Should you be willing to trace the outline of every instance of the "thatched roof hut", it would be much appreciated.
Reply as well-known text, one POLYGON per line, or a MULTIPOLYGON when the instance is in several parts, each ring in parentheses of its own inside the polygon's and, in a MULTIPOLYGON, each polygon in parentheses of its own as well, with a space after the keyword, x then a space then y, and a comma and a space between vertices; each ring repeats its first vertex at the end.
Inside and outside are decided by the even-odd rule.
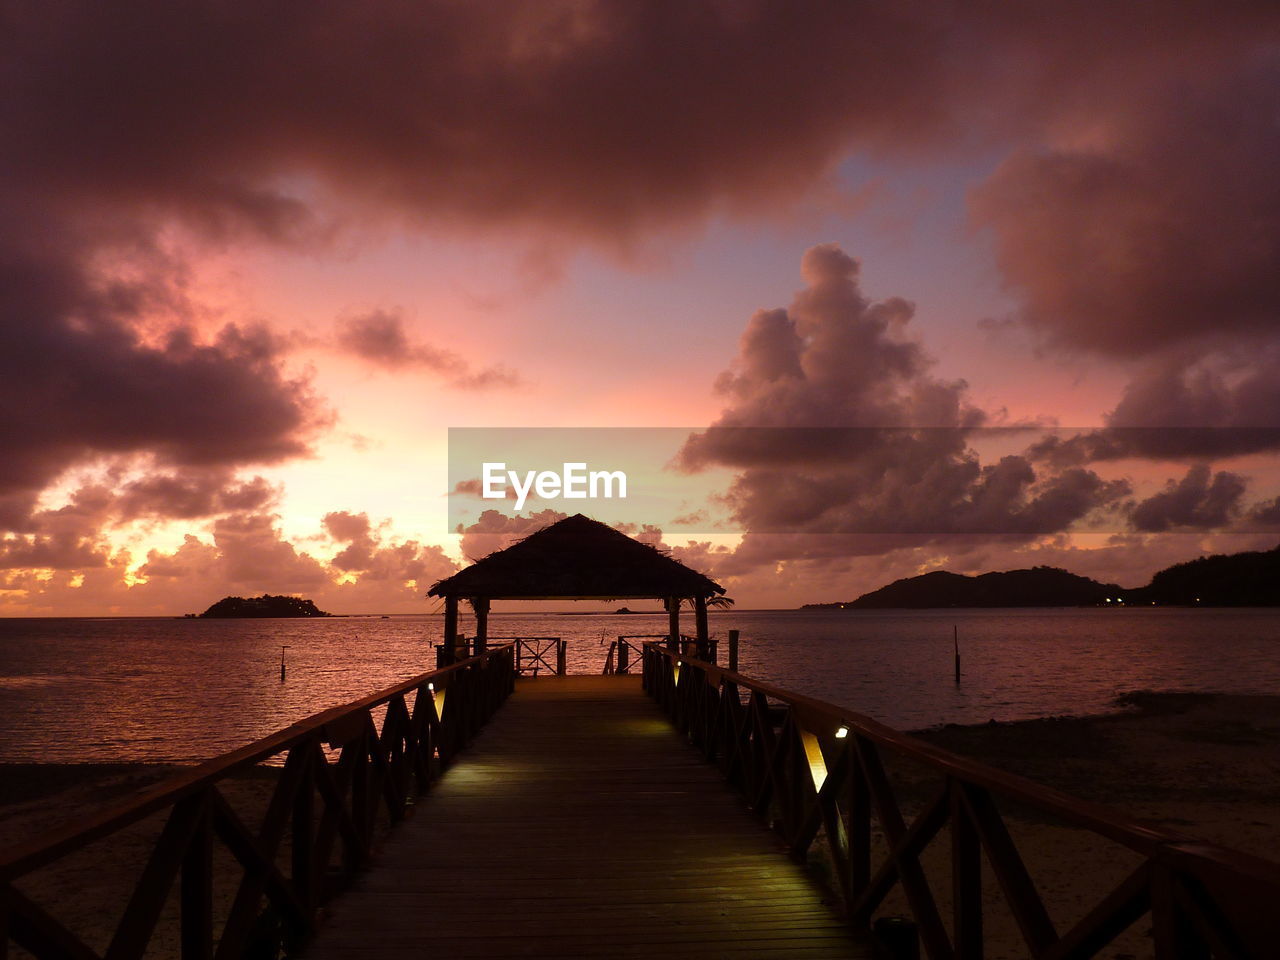
POLYGON ((647 544, 638 541, 605 524, 578 514, 549 525, 507 548, 491 554, 431 587, 427 596, 478 598, 563 599, 704 598, 725 593, 720 585, 647 544))
POLYGON ((476 613, 477 649, 484 649, 489 603, 492 599, 661 599, 667 604, 673 637, 678 636, 679 601, 693 599, 700 639, 706 635, 706 599, 726 592, 719 584, 649 545, 640 542, 600 522, 579 514, 565 518, 534 533, 509 547, 490 554, 456 574, 432 584, 427 596, 445 598, 445 638, 456 637, 458 599, 468 599, 476 613))

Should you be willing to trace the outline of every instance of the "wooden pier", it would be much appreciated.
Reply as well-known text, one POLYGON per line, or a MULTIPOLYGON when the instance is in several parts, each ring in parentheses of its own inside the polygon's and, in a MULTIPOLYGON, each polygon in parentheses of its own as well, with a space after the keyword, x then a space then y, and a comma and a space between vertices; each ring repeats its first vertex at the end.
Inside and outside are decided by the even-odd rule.
POLYGON ((853 958, 874 956, 866 942, 856 940, 802 866, 787 858, 780 839, 747 813, 740 799, 672 726, 641 688, 639 677, 571 677, 519 681, 510 700, 441 780, 354 888, 339 899, 306 955, 311 960, 394 957, 596 957, 853 958))

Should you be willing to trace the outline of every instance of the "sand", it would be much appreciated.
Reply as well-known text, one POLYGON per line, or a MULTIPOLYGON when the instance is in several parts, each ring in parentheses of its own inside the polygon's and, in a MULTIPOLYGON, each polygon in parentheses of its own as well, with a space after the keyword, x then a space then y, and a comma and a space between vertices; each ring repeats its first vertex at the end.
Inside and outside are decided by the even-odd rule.
POLYGON ((1142 692, 1121 697, 1122 713, 1092 718, 1059 718, 972 727, 949 727, 918 734, 937 745, 1086 799, 1113 806, 1136 818, 1226 846, 1280 856, 1280 697, 1142 692))
MULTIPOLYGON (((1085 798, 1111 805, 1136 818, 1217 843, 1280 860, 1280 697, 1192 694, 1143 693, 1128 696, 1119 714, 1087 718, 1061 718, 932 730, 918 734, 943 747, 1085 798)), ((174 768, 140 764, 82 765, 0 764, 0 845, 7 845, 139 791, 172 772, 174 768)), ((1005 811, 1009 827, 1059 929, 1066 928, 1139 861, 1121 847, 1012 806, 1005 811)), ((74 861, 32 877, 21 886, 47 905, 71 903, 56 911, 96 946, 105 946, 110 916, 122 906, 136 872, 161 821, 155 818, 76 855, 74 861)), ((985 880, 991 960, 1026 956, 989 873, 985 880)), ((948 916, 948 845, 944 831, 923 858, 941 908, 948 916)), ((270 788, 270 770, 225 788, 238 808, 263 808, 270 788)), ((932 785, 921 771, 890 766, 907 812, 920 802, 932 785)), ((1150 956, 1151 942, 1144 922, 1102 956, 1114 960, 1150 956)), ((910 913, 897 893, 885 904, 887 913, 910 913)))

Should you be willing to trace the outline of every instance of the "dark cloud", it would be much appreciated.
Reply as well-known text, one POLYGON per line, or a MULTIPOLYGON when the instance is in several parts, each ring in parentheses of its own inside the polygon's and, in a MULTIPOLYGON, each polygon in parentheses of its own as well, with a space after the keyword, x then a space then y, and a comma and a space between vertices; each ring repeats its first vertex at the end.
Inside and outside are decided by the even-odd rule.
POLYGON ((677 458, 677 465, 692 470, 714 462, 737 467, 840 461, 902 439, 901 428, 936 428, 931 442, 954 444, 963 430, 981 425, 986 415, 966 401, 964 381, 941 382, 928 374, 932 363, 918 343, 904 335, 915 307, 899 297, 873 303, 863 295, 859 284, 860 264, 834 244, 822 244, 805 252, 800 269, 806 283, 788 310, 759 310, 748 323, 732 367, 717 379, 717 391, 729 404, 708 431, 691 436, 677 458))
POLYGON ((363 542, 371 538, 372 528, 368 515, 364 513, 356 514, 346 511, 335 511, 326 514, 322 519, 322 525, 329 536, 336 541, 349 543, 358 541, 363 542))
POLYGON ((123 483, 116 492, 115 507, 119 523, 141 518, 176 519, 194 519, 229 513, 256 512, 273 502, 279 492, 260 475, 248 480, 236 479, 223 470, 207 471, 187 470, 149 475, 123 483))
POLYGON ((1220 343, 1228 336, 1274 336, 1280 303, 1280 181, 1274 175, 1274 157, 1280 154, 1280 129, 1273 120, 1280 107, 1280 64, 1271 45, 1241 43, 1231 60, 1217 61, 1194 83, 1173 79, 1147 94, 1099 101, 1093 114, 1076 122, 1077 147, 1022 148, 973 196, 976 218, 994 229, 1000 265, 1008 282, 1023 298, 1022 318, 1055 343, 1122 357, 1142 357, 1188 341, 1220 343))
POLYGON ((474 370, 464 358, 454 352, 411 340, 401 314, 395 311, 377 310, 367 314, 344 319, 338 323, 337 344, 343 349, 372 364, 391 370, 411 368, 425 369, 445 377, 453 386, 465 389, 479 389, 516 386, 520 380, 514 372, 500 366, 474 370))
POLYGON ((1141 532, 1161 532, 1173 529, 1224 529, 1240 514, 1242 497, 1246 489, 1246 480, 1239 475, 1228 471, 1213 473, 1207 464, 1198 464, 1191 467, 1182 479, 1168 482, 1164 490, 1136 504, 1131 513, 1132 527, 1141 532))
POLYGON ((1125 388, 1119 403, 1107 416, 1108 427, 1071 436, 1049 435, 1030 449, 1031 456, 1061 464, 1076 464, 1133 458, 1194 461, 1280 450, 1280 344, 1263 344, 1252 350, 1233 349, 1204 354, 1176 351, 1143 363, 1125 388))
POLYGON ((882 551, 958 537, 1030 537, 1062 530, 1102 509, 1114 507, 1128 492, 1127 483, 1104 480, 1090 470, 1039 471, 1027 457, 1010 455, 984 465, 970 445, 986 416, 968 401, 965 383, 937 380, 922 346, 905 335, 913 308, 899 297, 872 303, 859 290, 858 263, 832 244, 808 250, 801 265, 806 284, 789 309, 757 312, 742 337, 738 358, 718 383, 729 404, 711 428, 691 436, 676 460, 686 470, 722 464, 739 470, 721 499, 750 539, 738 560, 745 563, 757 544, 809 556, 813 551, 882 551), (814 537, 829 539, 820 548, 806 542, 814 537))
MULTIPOLYGON (((468 4, 322 1, 294 4, 15 2, 0 7, 0 443, 0 523, 29 523, 37 493, 70 466, 92 458, 154 455, 163 471, 228 469, 297 457, 327 420, 306 381, 286 372, 283 349, 260 329, 238 323, 207 335, 185 293, 182 263, 164 254, 164 232, 176 221, 207 243, 319 244, 357 215, 431 227, 556 232, 564 238, 626 246, 656 226, 700 222, 713 214, 768 211, 824 186, 839 161, 853 152, 930 158, 976 148, 1019 149, 974 197, 975 217, 993 231, 1002 268, 1031 326, 1053 342, 1124 358, 1275 336, 1277 243, 1276 3, 1203 1, 1130 8, 1098 0, 1027 5, 765 0, 746 4, 594 2, 468 4)), ((888 508, 895 477, 974 519, 1002 518, 1025 531, 1114 493, 1086 472, 1046 476, 1039 461, 980 466, 966 452, 963 432, 982 420, 959 384, 933 378, 920 348, 899 332, 912 313, 904 300, 864 301, 848 258, 832 247, 806 258, 808 288, 791 311, 760 314, 744 340, 739 366, 721 384, 729 409, 716 427, 945 427, 910 441, 851 433, 839 455, 865 465, 840 478, 817 470, 813 434, 780 448, 710 431, 686 447, 687 464, 720 463, 760 472, 739 502, 762 518, 786 510, 817 526, 812 495, 848 484, 848 520, 861 503, 888 508), (768 466, 795 462, 812 466, 808 492, 768 466)), ((379 364, 411 361, 472 387, 504 374, 460 368, 443 347, 422 353, 394 318, 355 330, 353 348, 379 364)), ((1239 411, 1273 409, 1274 368, 1253 365, 1223 382, 1239 411)), ((221 519, 228 557, 259 541, 306 580, 306 562, 272 545, 268 530, 221 519)), ((181 485, 152 499, 180 510, 203 511, 200 492, 181 485)), ((1160 383, 1155 372, 1131 387, 1137 414, 1160 383)), ((1215 400, 1184 377, 1190 402, 1215 400)))
POLYGON ((337 0, 229 11, 219 3, 136 0, 122 7, 59 0, 12 8, 6 18, 7 80, 0 118, 11 131, 9 166, 25 177, 92 197, 166 204, 223 232, 242 226, 286 239, 308 228, 307 183, 416 216, 486 222, 557 221, 577 229, 614 234, 663 220, 700 215, 723 204, 748 205, 793 196, 851 146, 917 150, 985 131, 1035 130, 1050 116, 1096 106, 1100 88, 1133 96, 1158 78, 1200 78, 1229 48, 1262 42, 1277 18, 1269 3, 1188 3, 1139 16, 1104 2, 1018 6, 831 2, 680 3, 576 2, 411 5, 375 0, 354 6, 337 0))
POLYGON ((283 369, 280 345, 262 328, 229 324, 211 338, 200 337, 185 321, 168 318, 167 329, 154 336, 143 326, 155 301, 145 282, 99 283, 86 275, 89 250, 63 251, 64 259, 39 262, 14 246, 12 237, 0 236, 0 408, 7 413, 0 421, 0 496, 28 500, 67 468, 85 460, 150 454, 171 467, 203 469, 279 461, 305 452, 307 439, 328 420, 305 380, 290 378, 283 369))
POLYGON ((0 569, 82 570, 103 567, 109 562, 110 551, 105 544, 67 532, 59 533, 0 537, 0 569))
POLYGON ((1280 496, 1257 503, 1250 510, 1248 516, 1248 525, 1254 529, 1269 529, 1280 532, 1280 496))

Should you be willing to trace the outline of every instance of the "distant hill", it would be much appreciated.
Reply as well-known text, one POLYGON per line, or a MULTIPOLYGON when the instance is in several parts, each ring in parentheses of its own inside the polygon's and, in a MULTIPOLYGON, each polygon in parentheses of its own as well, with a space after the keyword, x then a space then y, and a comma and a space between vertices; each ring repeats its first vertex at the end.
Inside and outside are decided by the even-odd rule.
POLYGON ((1172 566, 1156 573, 1149 585, 1136 592, 1142 602, 1175 605, 1232 606, 1280 606, 1280 545, 1269 551, 1210 556, 1172 566))
POLYGON ((1155 574, 1148 586, 1132 589, 1102 583, 1055 568, 1042 566, 1028 569, 969 576, 940 571, 900 580, 850 601, 804 605, 806 609, 875 609, 902 608, 1078 606, 1105 605, 1122 597, 1124 605, 1280 606, 1280 545, 1269 551, 1210 556, 1172 566, 1155 574))
POLYGON ((916 577, 902 579, 845 603, 806 605, 810 608, 844 608, 867 609, 904 608, 1073 606, 1103 604, 1107 597, 1115 597, 1123 591, 1115 584, 1105 584, 1055 568, 1042 566, 1036 568, 969 576, 942 571, 936 571, 916 577))
POLYGON ((198 616, 202 618, 272 618, 303 617, 328 617, 332 615, 319 610, 312 600, 288 596, 263 595, 255 598, 227 597, 215 603, 198 616))

